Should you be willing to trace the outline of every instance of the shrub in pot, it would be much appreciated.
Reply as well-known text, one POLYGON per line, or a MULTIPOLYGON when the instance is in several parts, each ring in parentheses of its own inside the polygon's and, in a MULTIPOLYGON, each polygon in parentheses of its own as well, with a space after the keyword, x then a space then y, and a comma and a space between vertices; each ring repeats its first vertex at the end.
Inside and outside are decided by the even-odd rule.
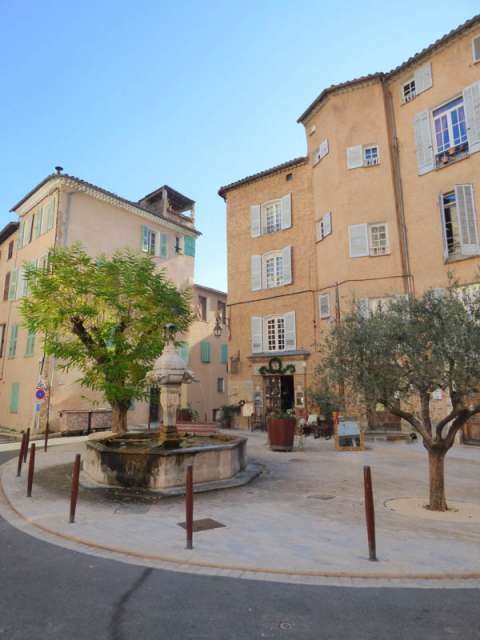
POLYGON ((295 416, 289 413, 277 412, 269 415, 267 419, 267 426, 269 445, 271 450, 276 451, 292 451, 294 443, 295 430, 296 426, 296 420, 295 416))

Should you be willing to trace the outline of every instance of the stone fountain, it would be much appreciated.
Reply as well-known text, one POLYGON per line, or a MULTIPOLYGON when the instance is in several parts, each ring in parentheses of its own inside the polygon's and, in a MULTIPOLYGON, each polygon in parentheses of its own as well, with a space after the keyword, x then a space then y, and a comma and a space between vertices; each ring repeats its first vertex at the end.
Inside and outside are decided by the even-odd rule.
POLYGON ((253 469, 246 473, 246 438, 217 434, 209 436, 201 436, 187 433, 179 434, 176 425, 176 415, 180 402, 181 384, 194 382, 193 372, 187 369, 175 346, 175 325, 166 325, 166 345, 162 354, 147 377, 147 383, 160 387, 160 401, 163 411, 163 421, 159 432, 134 432, 87 440, 83 472, 83 478, 86 484, 101 486, 147 489, 167 493, 181 493, 185 484, 186 465, 193 464, 193 478, 197 488, 204 490, 233 486, 247 482, 259 473, 253 469))

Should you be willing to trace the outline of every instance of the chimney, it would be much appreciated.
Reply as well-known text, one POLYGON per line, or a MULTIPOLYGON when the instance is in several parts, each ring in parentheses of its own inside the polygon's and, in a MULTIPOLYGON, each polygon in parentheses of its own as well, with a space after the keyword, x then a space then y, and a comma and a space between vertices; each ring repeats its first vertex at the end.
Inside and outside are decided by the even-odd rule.
POLYGON ((55 169, 57 175, 61 175, 62 171, 63 171, 63 167, 59 166, 56 166, 55 169))

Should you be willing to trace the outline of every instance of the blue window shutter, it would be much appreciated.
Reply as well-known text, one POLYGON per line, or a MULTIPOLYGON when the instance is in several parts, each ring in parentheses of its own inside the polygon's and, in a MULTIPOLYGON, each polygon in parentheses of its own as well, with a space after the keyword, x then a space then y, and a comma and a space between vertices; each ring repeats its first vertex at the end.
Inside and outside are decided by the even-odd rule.
POLYGON ((11 414, 12 413, 18 413, 19 401, 19 393, 20 387, 19 383, 13 383, 11 387, 10 405, 9 409, 11 414))
POLYGON ((210 361, 210 343, 206 341, 202 341, 200 344, 200 358, 202 363, 209 363, 210 361))
POLYGON ((195 255, 195 238, 194 238, 190 236, 185 236, 184 239, 184 255, 186 255, 194 257, 195 255))
POLYGON ((221 356, 220 360, 221 364, 227 364, 228 360, 228 345, 226 344, 222 344, 221 347, 221 356))
POLYGON ((188 364, 189 354, 189 345, 185 342, 184 342, 180 345, 179 352, 180 356, 184 361, 187 365, 188 364))
POLYGON ((35 332, 28 332, 26 346, 25 356, 31 356, 34 354, 35 342, 35 332))
POLYGON ((8 354, 9 359, 10 358, 15 358, 16 354, 17 341, 18 333, 18 326, 19 325, 15 324, 11 326, 8 354))
POLYGON ((168 256, 168 235, 161 232, 160 237, 160 257, 165 258, 169 257, 168 256))
POLYGON ((142 228, 141 243, 141 247, 143 252, 148 253, 149 251, 149 228, 143 224, 142 228))

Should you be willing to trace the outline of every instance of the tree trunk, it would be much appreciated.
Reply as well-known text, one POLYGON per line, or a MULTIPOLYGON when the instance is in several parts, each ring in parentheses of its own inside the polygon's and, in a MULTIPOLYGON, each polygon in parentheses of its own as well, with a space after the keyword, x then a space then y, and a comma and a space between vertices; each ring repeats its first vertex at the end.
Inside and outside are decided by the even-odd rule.
POLYGON ((430 495, 429 509, 435 511, 446 511, 447 507, 445 494, 444 471, 444 465, 446 450, 436 448, 428 450, 429 458, 430 495))
POLYGON ((113 433, 118 434, 125 433, 127 430, 127 416, 128 408, 121 406, 116 405, 112 405, 112 429, 113 433))

